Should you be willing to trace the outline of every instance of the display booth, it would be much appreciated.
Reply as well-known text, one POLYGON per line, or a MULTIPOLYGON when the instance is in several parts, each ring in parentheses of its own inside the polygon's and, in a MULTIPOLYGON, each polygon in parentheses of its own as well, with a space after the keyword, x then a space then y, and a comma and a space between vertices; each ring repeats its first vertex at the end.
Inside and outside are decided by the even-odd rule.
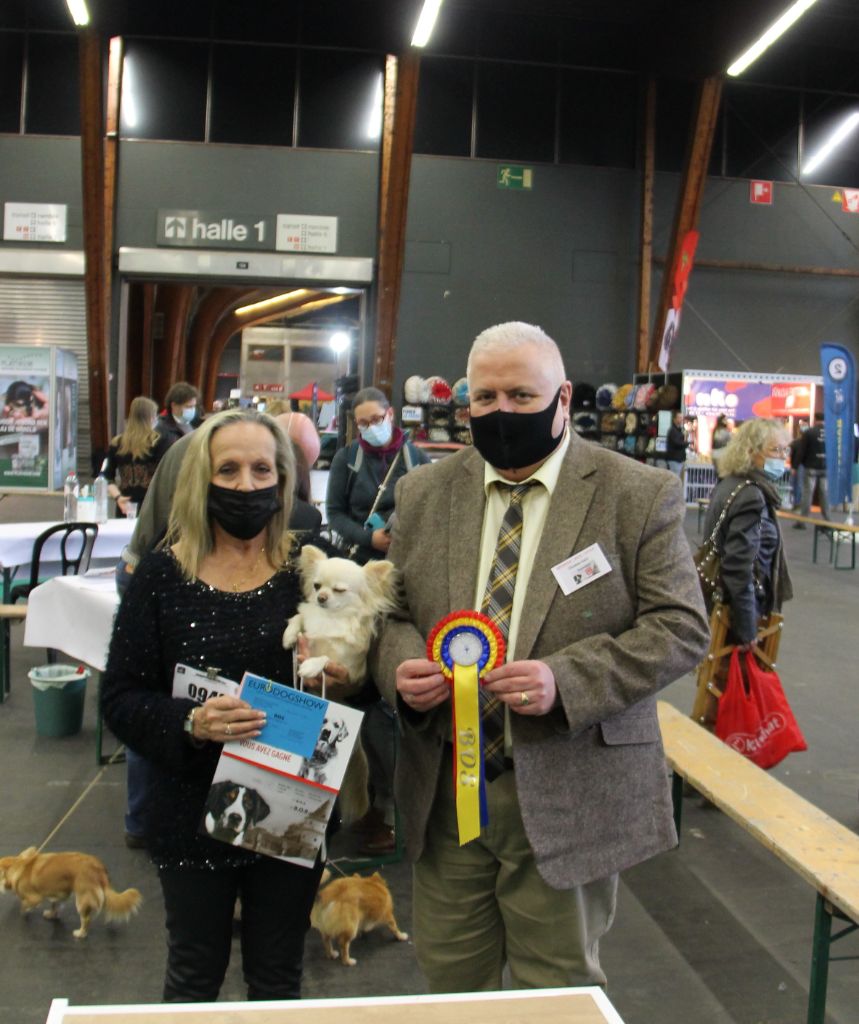
POLYGON ((709 455, 712 447, 712 434, 717 418, 722 414, 733 426, 752 418, 774 418, 784 420, 789 433, 793 434, 799 420, 811 422, 815 408, 821 408, 817 391, 823 384, 821 376, 745 373, 689 369, 683 371, 683 410, 686 416, 698 418, 696 449, 699 455, 709 455))
POLYGON ((75 352, 54 346, 22 345, 0 345, 0 492, 42 493, 60 489, 67 473, 76 467, 77 456, 78 362, 75 352))
MULTIPOLYGON (((731 427, 751 418, 773 418, 783 420, 788 434, 792 437, 798 434, 800 423, 811 423, 815 409, 821 407, 819 391, 822 386, 822 378, 818 376, 732 372, 688 369, 682 373, 682 392, 683 410, 688 422, 694 423, 692 451, 687 459, 684 477, 685 501, 692 504, 708 499, 717 479, 716 468, 712 460, 713 434, 718 418, 723 415, 731 427)), ((789 488, 790 475, 788 470, 779 484, 784 499, 789 488)))

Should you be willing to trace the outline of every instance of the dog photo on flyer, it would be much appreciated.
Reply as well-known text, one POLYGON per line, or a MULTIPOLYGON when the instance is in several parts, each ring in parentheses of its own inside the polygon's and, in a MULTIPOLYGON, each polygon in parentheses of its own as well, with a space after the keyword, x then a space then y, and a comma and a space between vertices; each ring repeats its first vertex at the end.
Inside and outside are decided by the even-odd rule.
POLYGON ((241 699, 266 712, 267 720, 261 735, 255 738, 225 745, 217 766, 204 808, 201 831, 214 839, 311 868, 315 860, 361 726, 363 712, 246 672, 242 682, 241 699))

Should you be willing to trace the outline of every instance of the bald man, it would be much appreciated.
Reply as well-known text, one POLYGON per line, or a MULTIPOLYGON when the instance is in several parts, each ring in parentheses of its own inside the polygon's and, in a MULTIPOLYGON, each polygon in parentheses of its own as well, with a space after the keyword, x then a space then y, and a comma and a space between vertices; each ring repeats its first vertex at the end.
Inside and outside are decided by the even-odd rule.
POLYGON ((386 620, 374 654, 373 674, 387 699, 398 706, 402 732, 396 775, 396 793, 414 871, 414 916, 417 957, 433 992, 500 990, 506 965, 516 988, 604 984, 598 945, 614 918, 618 872, 677 844, 654 694, 698 664, 710 638, 698 581, 683 528, 685 509, 678 477, 579 439, 569 428, 571 389, 557 345, 538 326, 508 322, 482 332, 472 346, 467 368, 474 446, 399 481, 390 557, 402 573, 406 603, 402 618, 386 620), (426 660, 426 639, 435 624, 453 610, 486 608, 508 639, 507 662, 485 674, 485 685, 502 704, 503 756, 485 787, 489 819, 477 838, 459 845, 454 782, 450 687, 435 662, 426 660), (520 524, 513 569, 495 556, 499 533, 517 519, 520 524), (588 572, 565 569, 564 563, 576 554, 588 572), (513 595, 498 600, 499 575, 513 595))
POLYGON ((306 457, 308 468, 312 468, 319 456, 321 445, 319 435, 311 419, 301 412, 289 412, 280 414, 274 417, 285 431, 290 439, 300 446, 306 457))

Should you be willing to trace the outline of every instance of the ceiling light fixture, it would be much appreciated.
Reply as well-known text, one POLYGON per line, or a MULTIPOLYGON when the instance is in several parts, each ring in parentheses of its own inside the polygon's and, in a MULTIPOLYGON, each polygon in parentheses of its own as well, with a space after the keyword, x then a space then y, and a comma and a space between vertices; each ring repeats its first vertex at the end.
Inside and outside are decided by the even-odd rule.
POLYGON ((432 32, 443 0, 425 0, 410 44, 415 47, 423 47, 427 45, 432 32))
POLYGON ((90 21, 90 17, 85 0, 66 0, 67 7, 75 25, 80 26, 84 26, 88 25, 90 21))
POLYGON ((123 65, 121 85, 121 121, 124 127, 134 130, 138 125, 138 113, 134 83, 134 76, 132 72, 132 62, 126 54, 123 59, 123 65))
POLYGON ((367 136, 371 139, 376 139, 381 138, 383 114, 383 74, 380 72, 377 79, 367 124, 367 136))
POLYGON ((338 355, 347 350, 350 346, 351 341, 350 336, 347 332, 341 331, 336 331, 329 337, 329 345, 334 352, 338 355))
POLYGON ((278 295, 268 299, 237 308, 234 312, 238 315, 242 315, 249 312, 255 312, 283 302, 289 299, 296 298, 308 293, 308 289, 299 289, 278 295))
POLYGON ((827 158, 859 125, 859 112, 854 112, 846 118, 802 168, 802 175, 811 175, 827 158))
POLYGON ((751 64, 810 8, 815 4, 818 0, 796 0, 741 56, 727 68, 727 75, 734 77, 739 75, 748 68, 751 64))

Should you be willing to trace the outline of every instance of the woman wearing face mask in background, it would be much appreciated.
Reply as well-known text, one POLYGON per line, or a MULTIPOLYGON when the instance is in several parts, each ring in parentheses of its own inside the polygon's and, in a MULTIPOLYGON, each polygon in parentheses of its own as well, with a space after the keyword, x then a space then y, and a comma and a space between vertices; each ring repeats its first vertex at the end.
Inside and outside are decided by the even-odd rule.
POLYGON ((336 453, 330 468, 326 502, 328 522, 339 535, 354 560, 362 565, 373 558, 384 558, 390 544, 389 520, 394 508, 394 492, 397 481, 411 469, 430 461, 427 455, 407 441, 404 432, 393 423, 393 411, 384 393, 372 386, 358 392, 353 399, 352 408, 359 439, 336 453))
POLYGON ((183 381, 173 384, 165 397, 164 410, 159 417, 156 429, 160 435, 166 439, 167 443, 171 444, 200 425, 202 421, 198 409, 199 393, 193 385, 183 381))
MULTIPOLYGON (((286 528, 294 493, 294 463, 291 448, 275 420, 251 410, 230 410, 209 418, 191 440, 180 469, 165 545, 144 556, 133 575, 118 612, 102 686, 102 713, 115 735, 151 762, 145 809, 147 844, 161 881, 167 918, 168 958, 163 1000, 169 1002, 216 1001, 230 956, 235 900, 242 897, 241 944, 244 974, 250 1000, 299 998, 304 941, 322 864, 307 869, 217 841, 198 832, 214 769, 224 746, 258 735, 264 720, 238 697, 218 696, 201 704, 171 695, 177 663, 201 669, 216 665, 220 675, 239 682, 246 670, 288 684, 293 680, 291 654, 282 647, 282 632, 300 600, 298 575, 287 562, 290 538, 286 528)), ((330 662, 325 671, 336 680, 348 681, 343 668, 330 662)))
MULTIPOLYGON (((731 625, 727 640, 745 652, 755 646, 760 621, 773 612, 780 612, 783 602, 790 599, 793 593, 784 553, 781 533, 776 513, 782 502, 777 485, 784 475, 788 451, 788 435, 777 420, 753 419, 745 422, 734 432, 720 457, 721 479, 712 492, 703 536, 709 537, 729 501, 728 511, 717 535, 717 547, 720 555, 723 603, 730 607, 731 625)), ((717 698, 709 694, 704 723, 711 729, 716 718, 717 698)), ((724 658, 724 673, 726 677, 728 660, 724 658)))
MULTIPOLYGON (((394 495, 396 482, 411 469, 430 462, 426 454, 406 440, 404 432, 393 424, 393 411, 384 393, 375 388, 369 387, 357 392, 351 406, 360 438, 336 453, 331 465, 326 501, 328 523, 339 534, 348 553, 359 564, 385 557, 390 543, 390 530, 386 529, 394 509, 394 495)), ((350 828, 363 837, 357 853, 370 856, 391 852, 395 844, 394 829, 393 777, 395 764, 392 708, 380 696, 374 682, 369 679, 363 689, 351 702, 366 712, 361 735, 369 766, 371 807, 363 819, 350 828)))

